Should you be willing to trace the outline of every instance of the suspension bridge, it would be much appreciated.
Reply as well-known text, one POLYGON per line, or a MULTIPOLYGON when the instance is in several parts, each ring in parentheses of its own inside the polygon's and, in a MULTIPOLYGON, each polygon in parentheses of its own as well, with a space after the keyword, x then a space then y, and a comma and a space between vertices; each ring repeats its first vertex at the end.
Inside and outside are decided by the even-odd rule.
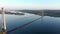
MULTIPOLYGON (((6 18, 4 8, 2 8, 2 20, 3 18, 2 27, 2 32, 0 32, 0 34, 9 34, 9 33, 21 28, 22 28, 34 22, 35 21, 39 20, 40 18, 35 19, 27 23, 20 26, 16 26, 18 27, 12 29, 8 31, 6 31, 6 18)), ((22 19, 29 18, 33 16, 29 16, 29 17, 20 18, 22 19)), ((7 21, 10 22, 15 21, 19 19, 17 19, 15 20, 7 21)), ((43 12, 42 10, 42 14, 43 16, 43 12)))

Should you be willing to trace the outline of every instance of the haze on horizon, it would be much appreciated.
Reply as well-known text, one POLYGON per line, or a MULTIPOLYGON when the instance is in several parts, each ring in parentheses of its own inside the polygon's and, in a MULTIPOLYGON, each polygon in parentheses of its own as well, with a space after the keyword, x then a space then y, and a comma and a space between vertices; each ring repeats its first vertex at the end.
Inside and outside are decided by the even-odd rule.
POLYGON ((7 9, 9 8, 10 9, 60 9, 59 6, 60 8, 60 0, 0 0, 0 8, 3 7, 7 9))

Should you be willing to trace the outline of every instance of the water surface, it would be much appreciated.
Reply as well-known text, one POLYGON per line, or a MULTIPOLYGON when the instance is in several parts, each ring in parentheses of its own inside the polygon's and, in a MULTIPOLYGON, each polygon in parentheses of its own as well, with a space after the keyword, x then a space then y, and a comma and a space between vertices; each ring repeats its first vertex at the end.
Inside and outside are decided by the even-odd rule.
MULTIPOLYGON (((30 24, 22 28, 19 28, 7 34, 59 34, 60 33, 60 17, 50 17, 50 16, 44 16, 43 17, 38 15, 30 14, 29 13, 25 13, 25 15, 6 15, 6 20, 7 20, 7 31, 10 31, 11 29, 18 27, 18 26, 21 26, 23 25, 30 22, 31 21, 35 20, 36 19, 40 18, 40 19, 33 22, 30 24)), ((1 24, 0 24, 0 32, 2 28, 1 28, 1 24)), ((0 18, 0 22, 2 22, 2 21, 1 19, 2 17, 0 18)), ((0 16, 1 16, 1 15, 0 16)))

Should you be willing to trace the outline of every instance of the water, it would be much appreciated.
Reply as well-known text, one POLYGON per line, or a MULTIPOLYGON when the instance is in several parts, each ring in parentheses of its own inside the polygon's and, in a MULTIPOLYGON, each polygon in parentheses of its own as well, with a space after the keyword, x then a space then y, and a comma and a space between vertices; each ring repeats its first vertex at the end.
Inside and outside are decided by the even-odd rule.
MULTIPOLYGON (((35 21, 28 25, 23 27, 24 28, 19 28, 7 34, 59 34, 60 32, 60 17, 54 17, 46 16, 42 17, 37 15, 26 13, 24 14, 26 15, 6 15, 7 25, 7 31, 11 31, 10 30, 15 28, 19 26, 21 26, 27 23, 29 23, 29 22, 39 18, 41 19, 35 21)), ((2 30, 1 26, 2 20, 1 20, 2 18, 0 14, 1 19, 0 17, 0 23, 1 21, 0 25, 0 32, 2 30)))

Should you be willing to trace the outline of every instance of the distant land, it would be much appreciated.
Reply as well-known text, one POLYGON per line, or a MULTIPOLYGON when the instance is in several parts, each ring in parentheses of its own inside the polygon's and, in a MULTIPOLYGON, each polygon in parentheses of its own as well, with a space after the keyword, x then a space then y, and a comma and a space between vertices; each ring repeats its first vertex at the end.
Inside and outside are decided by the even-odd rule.
POLYGON ((56 17, 60 17, 60 10, 16 10, 15 11, 23 12, 30 13, 38 15, 41 15, 42 13, 42 11, 43 11, 45 17, 46 16, 56 17))
MULTIPOLYGON (((24 13, 15 12, 5 11, 5 14, 9 14, 18 15, 24 15, 24 13)), ((2 11, 0 11, 0 14, 2 14, 2 11)))

